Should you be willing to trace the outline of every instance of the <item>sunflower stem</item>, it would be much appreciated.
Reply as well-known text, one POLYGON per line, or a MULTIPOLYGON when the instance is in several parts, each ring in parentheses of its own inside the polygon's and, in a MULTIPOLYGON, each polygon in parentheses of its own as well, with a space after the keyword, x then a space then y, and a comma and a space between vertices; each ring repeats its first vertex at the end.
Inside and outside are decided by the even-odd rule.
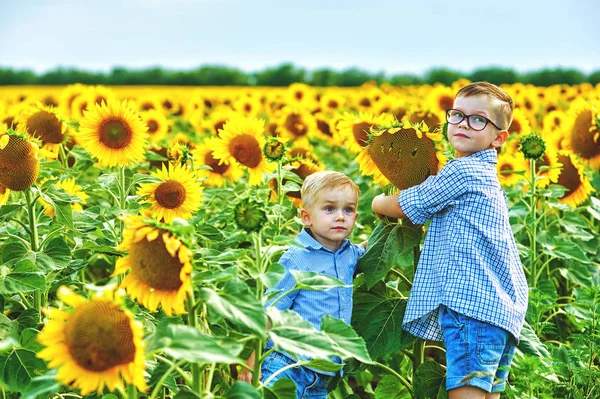
POLYGON ((536 262, 536 239, 537 225, 536 220, 537 216, 536 195, 536 182, 535 159, 530 159, 531 179, 530 185, 531 189, 530 206, 530 210, 533 221, 531 229, 531 236, 529 256, 530 259, 531 275, 533 278, 531 282, 531 287, 535 289, 537 281, 536 262))
POLYGON ((134 384, 129 384, 127 393, 128 399, 137 399, 138 397, 138 393, 137 389, 134 384))
MULTIPOLYGON (((169 370, 165 371, 156 383, 154 388, 149 398, 150 399, 154 399, 158 395, 161 390, 163 384, 173 371, 177 369, 181 370, 179 366, 183 362, 173 362, 169 361, 164 363, 170 364, 169 370)), ((168 359, 163 358, 156 357, 163 361, 168 360, 168 359)))
POLYGON ((211 390, 213 378, 215 371, 216 367, 216 363, 214 362, 213 362, 210 367, 207 378, 206 377, 205 388, 205 392, 209 398, 210 396, 211 398, 211 390))
MULTIPOLYGON (((277 202, 279 206, 278 209, 281 209, 282 204, 284 195, 283 190, 283 182, 281 161, 279 161, 281 160, 277 161, 277 202)), ((277 230, 278 234, 281 234, 281 214, 277 214, 277 230)))
MULTIPOLYGON (((127 193, 125 187, 125 167, 126 166, 122 165, 119 172, 119 182, 118 180, 119 187, 119 204, 120 213, 123 214, 125 210, 126 204, 127 193)), ((119 232, 122 237, 122 235, 124 222, 119 219, 119 232)))
MULTIPOLYGON (((29 227, 30 238, 31 244, 31 248, 33 252, 37 252, 39 249, 39 239, 36 220, 35 209, 35 201, 32 201, 32 196, 31 189, 25 190, 25 195, 28 213, 29 227)), ((42 292, 38 290, 34 292, 34 297, 33 308, 38 312, 39 316, 39 321, 41 321, 42 297, 42 292)))
POLYGON ((372 364, 386 371, 390 374, 394 376, 409 392, 412 398, 413 394, 412 384, 401 375, 397 372, 388 366, 379 362, 375 362, 372 364))
MULTIPOLYGON (((197 322, 196 309, 194 305, 195 301, 193 291, 187 296, 188 318, 188 324, 190 327, 197 328, 197 322)), ((192 392, 201 393, 201 369, 199 364, 195 362, 191 364, 192 378, 192 387, 191 385, 192 392)))
POLYGON ((66 169, 68 169, 68 158, 65 151, 63 142, 59 146, 59 153, 61 161, 62 166, 66 169))

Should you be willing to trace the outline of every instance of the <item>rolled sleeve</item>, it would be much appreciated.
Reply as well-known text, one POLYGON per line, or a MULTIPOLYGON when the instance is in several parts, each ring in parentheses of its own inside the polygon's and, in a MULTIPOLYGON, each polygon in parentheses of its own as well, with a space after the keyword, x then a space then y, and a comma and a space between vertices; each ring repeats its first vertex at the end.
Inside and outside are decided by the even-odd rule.
POLYGON ((398 197, 398 203, 404 214, 415 224, 423 224, 434 215, 453 203, 459 197, 466 192, 468 187, 466 183, 468 175, 464 169, 460 167, 460 163, 456 162, 454 163, 449 163, 440 170, 438 174, 427 178, 424 182, 420 184, 401 191, 398 197))

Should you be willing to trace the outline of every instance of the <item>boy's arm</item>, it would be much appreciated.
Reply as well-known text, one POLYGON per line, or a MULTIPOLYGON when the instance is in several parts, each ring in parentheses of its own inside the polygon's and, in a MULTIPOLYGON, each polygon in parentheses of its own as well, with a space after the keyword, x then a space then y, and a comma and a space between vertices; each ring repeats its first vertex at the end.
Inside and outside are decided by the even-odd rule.
POLYGON ((389 217, 398 218, 407 218, 407 217, 401 208, 398 202, 398 194, 390 195, 386 195, 382 194, 375 197, 372 202, 372 209, 375 214, 379 217, 385 216, 389 217))

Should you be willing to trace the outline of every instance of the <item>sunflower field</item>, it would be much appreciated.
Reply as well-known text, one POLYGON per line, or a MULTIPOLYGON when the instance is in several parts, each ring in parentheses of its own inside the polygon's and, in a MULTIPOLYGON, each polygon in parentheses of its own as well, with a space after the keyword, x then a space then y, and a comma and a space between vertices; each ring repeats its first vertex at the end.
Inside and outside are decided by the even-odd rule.
MULTIPOLYGON (((277 349, 314 358, 299 363, 331 372, 341 369, 331 358, 344 358, 343 376, 331 380, 329 398, 446 398, 444 343, 417 339, 400 328, 426 227, 393 220, 379 221, 370 209, 373 196, 418 184, 441 167, 452 155, 444 136, 445 109, 452 107, 455 92, 467 82, 460 80, 451 85, 397 86, 368 84, 355 88, 318 88, 299 83, 282 88, 244 87, 118 87, 71 85, 63 87, 0 86, 0 398, 295 398, 293 381, 284 379, 267 388, 258 378, 265 342, 270 338, 277 349), (368 239, 370 244, 355 276, 352 325, 324 317, 320 331, 294 313, 264 306, 285 270, 277 261, 301 229, 299 190, 304 178, 320 169, 345 172, 361 187, 358 222, 350 238, 355 243, 368 239), (258 353, 252 384, 237 379, 252 351, 258 353)), ((528 313, 504 396, 508 398, 599 398, 600 390, 600 85, 538 87, 514 83, 503 87, 517 103, 509 139, 501 149, 497 170, 508 197, 510 219, 530 288, 528 313)), ((297 272, 295 290, 324 290, 344 285, 332 276, 297 272)))

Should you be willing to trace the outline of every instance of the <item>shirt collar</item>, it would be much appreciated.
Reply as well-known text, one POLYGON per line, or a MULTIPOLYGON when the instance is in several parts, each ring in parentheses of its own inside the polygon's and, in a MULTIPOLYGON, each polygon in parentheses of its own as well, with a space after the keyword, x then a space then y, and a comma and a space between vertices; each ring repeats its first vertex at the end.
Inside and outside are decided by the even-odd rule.
MULTIPOLYGON (((301 232, 297 235, 296 240, 300 245, 306 248, 317 249, 324 249, 331 252, 335 252, 330 249, 324 246, 315 239, 311 234, 309 229, 305 227, 301 232)), ((348 239, 344 239, 344 240, 336 252, 340 251, 350 244, 348 239)))
POLYGON ((464 158, 475 159, 482 160, 480 161, 493 164, 497 164, 498 160, 497 153, 496 149, 486 149, 472 154, 462 158, 455 158, 448 162, 459 160, 464 158))

